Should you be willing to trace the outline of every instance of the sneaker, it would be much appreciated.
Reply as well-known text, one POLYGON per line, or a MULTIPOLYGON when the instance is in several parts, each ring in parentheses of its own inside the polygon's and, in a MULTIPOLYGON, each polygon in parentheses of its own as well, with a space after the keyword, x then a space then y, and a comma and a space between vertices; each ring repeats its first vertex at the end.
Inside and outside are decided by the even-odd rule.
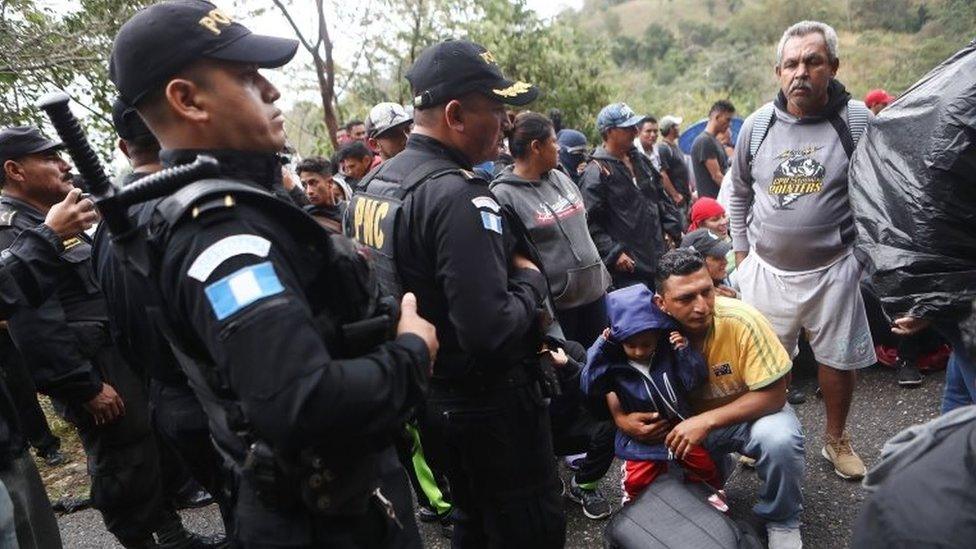
POLYGON ((611 514, 611 510, 609 502, 598 489, 592 490, 584 489, 577 485, 574 477, 571 484, 568 496, 571 500, 581 504, 584 515, 589 518, 595 520, 606 518, 611 514))
POLYGON ((921 385, 923 380, 921 373, 915 364, 905 360, 899 359, 897 363, 897 382, 900 387, 916 387, 921 385))
POLYGON ((728 514, 729 508, 726 502, 726 495, 724 490, 719 490, 707 498, 708 503, 719 512, 728 514))
POLYGON ((771 523, 767 524, 768 544, 768 549, 802 549, 803 545, 799 527, 785 527, 771 523))
POLYGON ((574 471, 578 471, 583 461, 586 457, 587 453, 579 453, 581 454, 568 455, 563 458, 565 464, 570 470, 574 471))
POLYGON ((853 451, 850 440, 850 436, 845 432, 840 439, 835 439, 827 434, 826 440, 821 452, 822 456, 833 464, 835 473, 842 478, 849 480, 857 480, 863 478, 866 472, 865 465, 859 456, 853 451))
POLYGON ((799 405, 805 403, 807 399, 807 395, 803 390, 795 388, 791 386, 788 390, 787 397, 787 401, 792 405, 799 405))
POLYGON ((44 452, 38 451, 37 454, 44 462, 49 467, 54 467, 59 466, 65 463, 66 459, 63 453, 59 449, 55 448, 44 452))

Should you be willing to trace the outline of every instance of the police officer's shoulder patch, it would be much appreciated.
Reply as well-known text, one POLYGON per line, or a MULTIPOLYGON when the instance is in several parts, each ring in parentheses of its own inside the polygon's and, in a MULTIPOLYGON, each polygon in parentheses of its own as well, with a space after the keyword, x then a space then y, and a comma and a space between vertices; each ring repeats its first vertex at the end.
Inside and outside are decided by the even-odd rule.
POLYGON ((501 216, 490 212, 479 211, 481 218, 483 227, 487 230, 494 232, 500 235, 503 234, 502 221, 501 216))
POLYGON ((206 281, 216 268, 225 261, 234 256, 247 254, 259 257, 267 257, 270 249, 271 244, 269 240, 260 236, 251 234, 239 234, 225 237, 207 247, 193 262, 187 272, 188 276, 202 282, 206 281))
POLYGON ((477 209, 486 209, 496 213, 500 212, 500 207, 498 203, 492 198, 487 196, 480 196, 472 199, 471 201, 477 209))
POLYGON ((249 305, 257 301, 283 292, 284 288, 279 279, 271 262, 268 261, 261 263, 244 267, 225 277, 207 286, 205 292, 217 320, 223 320, 240 311, 249 305))

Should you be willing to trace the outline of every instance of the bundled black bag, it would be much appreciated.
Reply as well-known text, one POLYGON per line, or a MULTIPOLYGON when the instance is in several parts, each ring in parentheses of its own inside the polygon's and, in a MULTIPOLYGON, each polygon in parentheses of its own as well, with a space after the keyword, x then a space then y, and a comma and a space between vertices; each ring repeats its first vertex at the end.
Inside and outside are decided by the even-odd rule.
POLYGON ((605 530, 605 548, 612 549, 758 549, 765 546, 750 525, 735 521, 713 508, 706 499, 710 493, 700 486, 687 484, 676 476, 662 475, 646 488, 637 500, 618 511, 605 530))
POLYGON ((953 324, 969 316, 976 293, 976 77, 976 45, 974 41, 931 71, 876 117, 853 155, 850 171, 850 198, 857 226, 859 255, 866 256, 872 283, 886 311, 894 318, 905 314, 953 324))

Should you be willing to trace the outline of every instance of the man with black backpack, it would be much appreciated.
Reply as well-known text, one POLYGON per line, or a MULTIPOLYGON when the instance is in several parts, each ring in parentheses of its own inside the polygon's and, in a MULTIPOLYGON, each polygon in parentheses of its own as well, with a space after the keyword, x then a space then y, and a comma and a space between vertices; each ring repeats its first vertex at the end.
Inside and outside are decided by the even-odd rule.
POLYGON ((848 167, 850 157, 871 116, 863 103, 855 100, 835 78, 839 64, 836 33, 829 25, 805 20, 788 28, 778 44, 776 70, 782 88, 776 99, 749 117, 740 133, 732 175, 731 218, 733 245, 737 258, 737 277, 743 300, 755 306, 769 319, 785 348, 796 356, 799 333, 805 329, 820 368, 818 374, 826 410, 826 438, 821 454, 833 464, 836 473, 844 479, 861 479, 865 470, 844 429, 853 396, 856 370, 874 364, 876 356, 859 287, 862 266, 853 253, 855 229, 848 197, 848 167))

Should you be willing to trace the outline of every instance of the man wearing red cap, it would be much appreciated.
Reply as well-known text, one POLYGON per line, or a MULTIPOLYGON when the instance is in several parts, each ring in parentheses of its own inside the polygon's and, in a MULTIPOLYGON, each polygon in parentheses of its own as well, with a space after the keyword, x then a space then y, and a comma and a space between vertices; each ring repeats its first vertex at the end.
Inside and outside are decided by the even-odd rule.
POLYGON ((883 89, 873 89, 867 93, 864 99, 865 105, 876 115, 896 99, 895 97, 890 95, 883 89))

